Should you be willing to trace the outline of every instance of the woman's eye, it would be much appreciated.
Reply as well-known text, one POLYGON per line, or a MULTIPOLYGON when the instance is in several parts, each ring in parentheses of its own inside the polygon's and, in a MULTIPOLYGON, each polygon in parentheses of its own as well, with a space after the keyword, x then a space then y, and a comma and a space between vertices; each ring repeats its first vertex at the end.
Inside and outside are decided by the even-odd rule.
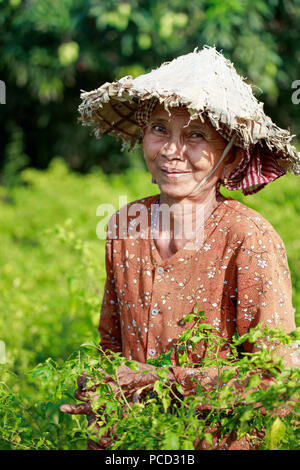
POLYGON ((189 135, 193 138, 201 138, 204 136, 199 132, 194 132, 189 135))
POLYGON ((159 125, 153 125, 152 128, 154 131, 160 132, 164 132, 165 130, 165 128, 163 126, 159 125))

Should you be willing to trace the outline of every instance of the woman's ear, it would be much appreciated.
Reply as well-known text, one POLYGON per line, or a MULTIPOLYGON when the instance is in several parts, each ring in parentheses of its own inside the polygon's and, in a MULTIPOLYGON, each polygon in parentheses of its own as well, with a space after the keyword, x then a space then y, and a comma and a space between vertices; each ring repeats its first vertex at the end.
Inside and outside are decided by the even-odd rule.
POLYGON ((232 171, 238 166, 245 156, 246 155, 246 151, 240 147, 234 146, 231 153, 229 154, 228 158, 225 163, 222 174, 221 178, 223 179, 228 178, 232 171))

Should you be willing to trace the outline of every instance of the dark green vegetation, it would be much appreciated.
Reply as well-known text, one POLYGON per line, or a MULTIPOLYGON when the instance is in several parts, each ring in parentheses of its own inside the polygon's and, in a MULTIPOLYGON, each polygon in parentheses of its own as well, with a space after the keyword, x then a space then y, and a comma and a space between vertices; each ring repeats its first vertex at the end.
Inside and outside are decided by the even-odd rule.
POLYGON ((0 79, 6 83, 7 104, 1 107, 1 123, 0 128, 2 180, 7 184, 13 184, 18 170, 29 164, 38 168, 45 168, 53 157, 59 155, 75 169, 86 171, 95 165, 100 165, 105 172, 119 172, 137 163, 127 152, 120 154, 119 144, 109 137, 99 140, 88 138, 88 131, 77 124, 77 110, 80 100, 80 90, 93 90, 101 84, 129 74, 135 76, 145 72, 179 55, 193 51, 197 46, 214 45, 233 61, 239 72, 255 85, 254 92, 274 121, 283 127, 290 127, 293 133, 299 135, 300 125, 299 105, 292 104, 292 83, 300 78, 299 42, 300 18, 300 0, 196 0, 190 3, 183 0, 170 0, 166 2, 155 0, 0 0, 0 79))

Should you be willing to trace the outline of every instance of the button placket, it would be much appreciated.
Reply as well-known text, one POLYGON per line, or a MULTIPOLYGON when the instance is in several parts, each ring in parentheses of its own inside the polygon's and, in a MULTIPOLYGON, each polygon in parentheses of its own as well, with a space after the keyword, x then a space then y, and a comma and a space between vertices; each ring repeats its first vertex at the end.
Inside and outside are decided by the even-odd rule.
POLYGON ((157 355, 157 348, 155 336, 154 332, 156 323, 158 320, 160 312, 159 305, 159 301, 156 295, 156 291, 155 287, 156 283, 161 278, 161 274, 165 272, 164 267, 160 266, 156 268, 157 280, 155 278, 156 276, 154 276, 154 281, 151 301, 149 320, 148 342, 147 343, 147 357, 153 357, 157 355))

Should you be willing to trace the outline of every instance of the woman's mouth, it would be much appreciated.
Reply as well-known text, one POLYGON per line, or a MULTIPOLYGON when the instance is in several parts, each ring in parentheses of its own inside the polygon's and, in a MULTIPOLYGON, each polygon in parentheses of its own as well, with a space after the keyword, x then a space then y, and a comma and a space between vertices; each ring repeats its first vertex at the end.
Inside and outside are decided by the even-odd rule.
POLYGON ((183 177, 188 175, 192 172, 188 171, 173 170, 161 169, 161 171, 165 177, 166 177, 169 179, 175 179, 183 177))

